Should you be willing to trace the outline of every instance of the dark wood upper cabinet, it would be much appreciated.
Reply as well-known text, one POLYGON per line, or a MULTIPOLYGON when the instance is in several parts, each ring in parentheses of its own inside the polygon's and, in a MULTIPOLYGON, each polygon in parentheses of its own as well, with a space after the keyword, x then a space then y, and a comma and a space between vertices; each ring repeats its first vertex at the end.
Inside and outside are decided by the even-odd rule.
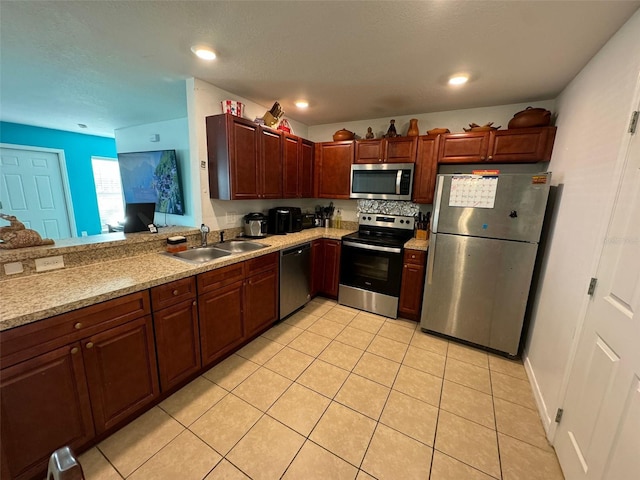
POLYGON ((210 197, 227 200, 237 199, 282 198, 282 133, 256 124, 248 120, 228 114, 206 117, 206 123, 210 197))
POLYGON ((412 163, 416 161, 417 137, 395 137, 391 138, 364 140, 357 140, 355 143, 355 156, 354 163, 370 164, 371 163, 412 163))
POLYGON ((314 143, 293 135, 284 133, 283 138, 283 194, 284 198, 309 198, 313 197, 313 173, 314 143))
POLYGON ((316 171, 315 175, 317 198, 350 199, 350 187, 351 165, 354 159, 354 141, 344 141, 340 142, 330 142, 316 143, 315 158, 316 171))
POLYGON ((440 137, 436 135, 418 136, 417 156, 414 175, 413 192, 412 197, 414 202, 418 203, 431 204, 433 203, 438 161, 437 161, 439 141, 440 137))
POLYGON ((512 129, 481 132, 474 132, 447 134, 441 135, 438 159, 438 163, 482 163, 486 162, 501 163, 534 163, 542 161, 550 161, 556 131, 556 127, 539 127, 535 128, 512 129))

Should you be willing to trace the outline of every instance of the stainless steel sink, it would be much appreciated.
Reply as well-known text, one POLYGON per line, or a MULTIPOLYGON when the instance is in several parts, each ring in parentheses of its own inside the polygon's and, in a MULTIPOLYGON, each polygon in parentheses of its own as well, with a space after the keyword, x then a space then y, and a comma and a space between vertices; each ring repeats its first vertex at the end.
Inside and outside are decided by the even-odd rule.
POLYGON ((198 263, 204 263, 223 257, 231 255, 232 253, 212 246, 206 247, 199 247, 176 253, 170 255, 189 262, 198 263))
POLYGON ((223 250, 232 253, 244 253, 262 249, 268 246, 260 243, 248 240, 240 239, 233 239, 215 245, 215 248, 223 250))

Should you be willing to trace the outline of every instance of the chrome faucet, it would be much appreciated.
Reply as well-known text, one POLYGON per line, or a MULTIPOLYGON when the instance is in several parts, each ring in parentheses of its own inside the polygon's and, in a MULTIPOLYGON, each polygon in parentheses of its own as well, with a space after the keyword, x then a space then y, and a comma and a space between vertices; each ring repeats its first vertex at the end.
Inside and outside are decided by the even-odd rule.
POLYGON ((201 246, 206 248, 207 244, 207 234, 208 234, 210 230, 208 226, 204 224, 201 224, 200 230, 201 234, 201 246))

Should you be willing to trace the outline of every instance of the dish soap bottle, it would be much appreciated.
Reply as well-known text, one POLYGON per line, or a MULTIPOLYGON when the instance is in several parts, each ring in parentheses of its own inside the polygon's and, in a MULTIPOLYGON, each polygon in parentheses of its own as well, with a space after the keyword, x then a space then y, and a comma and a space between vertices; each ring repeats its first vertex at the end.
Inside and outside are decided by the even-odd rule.
POLYGON ((337 209, 336 212, 334 219, 334 228, 340 229, 341 227, 341 213, 340 209, 337 209))

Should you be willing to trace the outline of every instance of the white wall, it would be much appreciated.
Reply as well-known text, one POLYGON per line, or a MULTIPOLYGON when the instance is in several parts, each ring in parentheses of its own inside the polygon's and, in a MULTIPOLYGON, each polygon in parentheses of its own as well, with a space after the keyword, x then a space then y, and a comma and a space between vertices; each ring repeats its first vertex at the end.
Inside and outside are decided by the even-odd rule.
POLYGON ((387 132, 391 118, 395 119, 396 129, 399 135, 406 135, 410 118, 417 118, 419 130, 421 135, 434 128, 447 128, 452 132, 464 132, 463 128, 469 128, 470 123, 481 125, 491 122, 496 126, 507 128, 508 123, 514 114, 530 106, 545 108, 553 112, 555 108, 554 100, 541 101, 459 110, 389 117, 321 125, 309 127, 309 139, 315 142, 332 141, 333 134, 338 130, 345 128, 353 132, 361 138, 365 138, 367 128, 371 126, 377 139, 387 132))
POLYGON ((193 186, 198 184, 199 178, 193 176, 199 172, 190 165, 189 135, 187 118, 178 119, 159 122, 115 130, 116 151, 120 153, 172 149, 176 150, 185 204, 185 215, 167 215, 156 213, 155 223, 162 224, 166 223, 172 225, 192 226, 196 224, 196 219, 199 218, 200 204, 197 188, 194 192, 193 186), (154 143, 150 140, 153 135, 159 135, 159 141, 154 143))
POLYGON ((595 276, 598 258, 608 214, 606 210, 616 180, 614 176, 620 148, 626 138, 632 99, 640 71, 640 12, 636 14, 626 23, 564 90, 556 101, 557 121, 558 130, 550 167, 553 172, 553 184, 562 186, 556 219, 543 268, 542 277, 533 310, 533 316, 525 357, 525 363, 532 381, 545 426, 551 438, 555 432, 555 423, 551 421, 557 408, 562 405, 564 379, 567 374, 576 329, 582 322, 589 300, 586 292, 590 277, 595 276))

